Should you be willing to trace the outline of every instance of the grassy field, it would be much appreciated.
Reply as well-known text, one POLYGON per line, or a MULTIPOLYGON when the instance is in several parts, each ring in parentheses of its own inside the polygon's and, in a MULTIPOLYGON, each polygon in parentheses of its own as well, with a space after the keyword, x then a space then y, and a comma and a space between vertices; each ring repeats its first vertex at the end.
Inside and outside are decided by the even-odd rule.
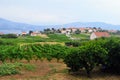
MULTIPOLYGON (((36 66, 35 70, 33 71, 22 70, 20 74, 4 76, 0 76, 0 80, 120 80, 120 76, 116 75, 108 74, 103 73, 96 70, 95 69, 92 73, 92 77, 90 78, 86 77, 86 75, 84 71, 80 71, 82 72, 71 74, 73 73, 68 73, 68 72, 67 68, 68 69, 64 63, 62 61, 58 62, 55 59, 50 62, 46 60, 45 60, 41 62, 42 61, 37 61, 37 62, 33 60, 28 64, 32 64, 32 65, 36 66)), ((23 63, 27 64, 29 62, 22 60, 24 61, 20 61, 23 63)))
POLYGON ((78 38, 82 40, 89 39, 90 38, 90 34, 82 33, 80 34, 72 34, 71 36, 74 38, 78 38))
POLYGON ((14 39, 10 38, 0 38, 0 44, 4 44, 2 45, 7 44, 17 44, 30 43, 43 42, 63 42, 70 41, 70 39, 63 34, 50 34, 49 33, 48 38, 42 38, 38 36, 21 36, 17 38, 14 39))
POLYGON ((51 41, 52 39, 53 43, 54 41, 59 42, 63 42, 70 41, 70 39, 64 34, 49 34, 48 36, 51 41))

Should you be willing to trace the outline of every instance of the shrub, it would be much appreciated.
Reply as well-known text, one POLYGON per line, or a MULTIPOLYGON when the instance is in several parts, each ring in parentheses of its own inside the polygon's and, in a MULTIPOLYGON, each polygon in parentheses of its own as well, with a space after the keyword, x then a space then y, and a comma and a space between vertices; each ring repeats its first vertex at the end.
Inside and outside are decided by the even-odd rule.
POLYGON ((15 34, 5 34, 0 37, 2 38, 17 38, 17 35, 15 34))
POLYGON ((15 70, 15 65, 11 64, 9 64, 5 63, 1 65, 0 68, 0 75, 2 76, 7 75, 18 74, 19 72, 16 68, 15 70))
POLYGON ((82 43, 73 41, 71 42, 65 42, 65 43, 66 46, 70 46, 77 47, 81 45, 81 44, 82 43))
POLYGON ((21 70, 25 70, 24 69, 29 71, 33 71, 35 68, 35 66, 29 64, 17 63, 5 63, 1 65, 0 66, 0 76, 10 75, 17 74, 21 73, 21 70))
POLYGON ((91 43, 88 44, 83 46, 79 47, 80 48, 72 51, 71 52, 71 53, 66 56, 64 60, 64 62, 68 65, 66 66, 70 67, 71 71, 77 71, 81 68, 85 68, 87 75, 90 76, 90 74, 94 67, 98 65, 99 64, 103 63, 106 59, 107 51, 99 45, 95 45, 97 44, 91 42, 91 43))
POLYGON ((80 55, 77 49, 72 49, 70 53, 71 54, 66 55, 64 61, 70 69, 72 72, 76 72, 77 71, 81 68, 82 68, 80 61, 80 55))
POLYGON ((106 66, 105 71, 106 71, 114 73, 116 73, 120 74, 120 40, 118 39, 112 39, 108 40, 104 46, 107 50, 108 52, 106 63, 104 63, 105 68, 106 66))

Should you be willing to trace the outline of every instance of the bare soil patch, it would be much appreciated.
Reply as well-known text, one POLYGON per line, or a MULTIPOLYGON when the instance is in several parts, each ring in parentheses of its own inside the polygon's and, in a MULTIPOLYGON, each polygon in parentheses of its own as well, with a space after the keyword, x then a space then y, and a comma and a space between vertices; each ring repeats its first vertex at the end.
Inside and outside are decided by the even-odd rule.
MULTIPOLYGON (((98 71, 97 72, 95 71, 92 72, 92 78, 90 78, 86 77, 86 75, 84 71, 79 72, 81 73, 74 74, 70 74, 68 73, 66 65, 62 62, 63 61, 58 62, 55 60, 53 60, 50 62, 46 60, 42 61, 37 61, 37 62, 33 60, 29 63, 35 65, 36 67, 35 71, 29 71, 23 70, 21 74, 14 75, 4 76, 0 76, 0 80, 120 80, 120 75, 104 74, 98 71)), ((28 63, 28 62, 23 60, 24 61, 20 61, 24 63, 28 63)))

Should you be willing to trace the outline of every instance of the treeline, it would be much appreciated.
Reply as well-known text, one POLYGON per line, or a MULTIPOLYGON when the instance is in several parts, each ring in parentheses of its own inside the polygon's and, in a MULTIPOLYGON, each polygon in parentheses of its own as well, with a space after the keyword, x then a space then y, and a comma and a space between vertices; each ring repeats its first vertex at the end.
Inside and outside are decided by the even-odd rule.
POLYGON ((15 34, 2 34, 4 35, 0 35, 1 38, 17 38, 19 37, 15 34))

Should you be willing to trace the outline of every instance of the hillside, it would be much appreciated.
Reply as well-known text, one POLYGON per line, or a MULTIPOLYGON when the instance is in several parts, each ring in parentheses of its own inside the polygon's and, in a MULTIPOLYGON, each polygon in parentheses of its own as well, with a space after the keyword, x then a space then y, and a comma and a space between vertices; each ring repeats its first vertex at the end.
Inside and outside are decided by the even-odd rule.
POLYGON ((43 26, 42 27, 40 26, 32 25, 24 23, 15 22, 4 19, 0 18, 0 31, 3 32, 7 33, 10 32, 18 32, 32 30, 39 30, 37 29, 42 30, 43 26))
POLYGON ((99 28, 99 27, 103 29, 111 29, 120 30, 120 25, 115 25, 102 22, 75 22, 73 23, 65 24, 64 27, 69 27, 69 26, 73 27, 71 26, 80 27, 94 27, 99 28))

